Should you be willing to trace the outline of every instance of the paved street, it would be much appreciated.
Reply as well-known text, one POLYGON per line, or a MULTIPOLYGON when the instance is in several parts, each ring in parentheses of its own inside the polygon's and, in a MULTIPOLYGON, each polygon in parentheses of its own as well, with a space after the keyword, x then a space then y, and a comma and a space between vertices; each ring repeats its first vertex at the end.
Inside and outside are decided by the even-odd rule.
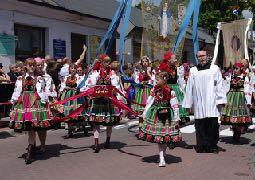
MULTIPOLYGON (((194 149, 195 141, 195 132, 194 125, 190 125, 182 128, 184 138, 186 142, 180 143, 174 150, 168 149, 166 159, 168 165, 164 168, 158 168, 158 158, 157 145, 136 140, 135 135, 137 131, 137 121, 132 121, 122 125, 116 126, 113 131, 111 149, 106 150, 102 149, 98 155, 94 153, 90 146, 94 143, 92 134, 88 137, 83 137, 82 133, 77 135, 72 139, 64 139, 66 132, 63 130, 49 131, 48 135, 47 152, 43 155, 38 155, 36 161, 29 165, 25 165, 24 160, 20 157, 24 153, 27 142, 25 135, 16 135, 7 130, 0 132, 0 174, 1 180, 34 180, 38 179, 49 180, 53 179, 56 180, 83 180, 87 179, 92 180, 99 180, 128 179, 132 180, 137 179, 141 180, 158 179, 162 180, 166 179, 195 180, 215 179, 220 180, 238 180, 240 179, 255 180, 255 143, 254 126, 251 126, 247 134, 243 135, 241 139, 242 145, 235 145, 231 144, 231 130, 226 126, 221 127, 221 141, 219 144, 221 150, 219 154, 197 154, 194 149)), ((101 143, 103 143, 105 138, 104 127, 102 131, 101 143)))

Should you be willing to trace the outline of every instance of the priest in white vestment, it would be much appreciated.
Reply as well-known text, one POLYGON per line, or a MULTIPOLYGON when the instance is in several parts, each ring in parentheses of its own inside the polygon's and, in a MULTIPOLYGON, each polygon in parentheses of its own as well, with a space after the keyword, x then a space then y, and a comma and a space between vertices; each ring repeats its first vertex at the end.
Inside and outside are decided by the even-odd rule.
POLYGON ((206 51, 199 51, 197 54, 199 64, 197 66, 190 69, 190 75, 187 84, 183 102, 183 108, 192 108, 192 104, 194 106, 195 126, 196 130, 197 148, 197 152, 200 153, 205 152, 209 153, 214 152, 218 152, 218 148, 217 144, 219 139, 219 129, 218 118, 220 115, 219 109, 227 102, 226 93, 223 86, 223 80, 222 75, 220 69, 217 65, 212 64, 208 60, 206 51))

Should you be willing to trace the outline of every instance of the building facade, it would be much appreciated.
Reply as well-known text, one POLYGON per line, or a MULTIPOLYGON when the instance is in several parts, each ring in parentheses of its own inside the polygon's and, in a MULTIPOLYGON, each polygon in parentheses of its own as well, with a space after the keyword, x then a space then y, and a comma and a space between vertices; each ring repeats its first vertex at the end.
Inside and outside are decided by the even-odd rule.
POLYGON ((91 15, 86 15, 68 11, 55 6, 44 6, 27 2, 14 0, 2 0, 0 3, 0 62, 4 64, 5 69, 16 60, 23 60, 28 57, 35 56, 39 56, 43 57, 47 54, 53 55, 55 59, 67 56, 73 59, 79 58, 79 56, 82 51, 82 45, 86 44, 89 48, 86 59, 92 58, 95 53, 97 47, 105 33, 110 22, 110 19, 106 19, 91 15))

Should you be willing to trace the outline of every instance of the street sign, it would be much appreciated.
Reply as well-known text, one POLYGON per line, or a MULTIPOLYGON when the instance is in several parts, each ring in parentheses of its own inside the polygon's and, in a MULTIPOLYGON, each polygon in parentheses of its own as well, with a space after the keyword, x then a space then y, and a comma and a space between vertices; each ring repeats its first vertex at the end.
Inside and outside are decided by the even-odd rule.
POLYGON ((54 59, 58 59, 66 57, 66 41, 58 39, 53 39, 53 49, 54 59))

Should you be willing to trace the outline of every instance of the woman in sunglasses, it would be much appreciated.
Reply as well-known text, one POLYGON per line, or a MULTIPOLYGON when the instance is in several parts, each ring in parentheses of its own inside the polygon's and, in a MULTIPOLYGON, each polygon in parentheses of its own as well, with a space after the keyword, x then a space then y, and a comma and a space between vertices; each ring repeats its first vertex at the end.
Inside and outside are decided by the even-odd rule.
MULTIPOLYGON (((10 128, 15 130, 19 132, 26 131, 28 132, 28 144, 27 153, 25 157, 26 164, 30 164, 35 154, 36 136, 36 132, 43 131, 53 127, 54 123, 50 116, 50 110, 48 104, 48 97, 45 91, 45 84, 43 80, 43 77, 35 74, 36 67, 36 63, 34 59, 30 58, 31 59, 27 59, 25 63, 26 73, 24 76, 19 76, 16 82, 14 92, 12 96, 11 101, 14 107, 10 115, 11 119, 10 124, 10 128)), ((38 134, 41 141, 41 139, 40 132, 38 134)), ((45 135, 44 144, 45 144, 46 137, 45 135)))

